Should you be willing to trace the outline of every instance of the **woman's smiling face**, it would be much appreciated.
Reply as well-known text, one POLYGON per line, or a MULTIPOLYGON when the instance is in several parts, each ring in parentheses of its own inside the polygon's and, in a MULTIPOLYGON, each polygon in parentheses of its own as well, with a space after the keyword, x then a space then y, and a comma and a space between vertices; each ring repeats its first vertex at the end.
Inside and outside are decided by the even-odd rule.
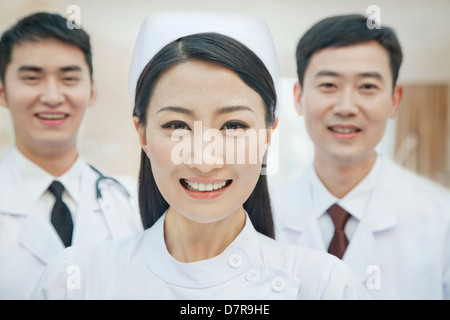
MULTIPOLYGON (((194 60, 178 64, 165 71, 155 84, 147 112, 146 126, 138 127, 141 145, 150 159, 153 175, 161 193, 172 209, 192 221, 204 223, 218 221, 239 210, 252 192, 259 178, 261 167, 261 156, 265 150, 270 133, 260 130, 267 130, 265 119, 265 107, 261 96, 241 80, 235 72, 216 64, 194 60)), ((139 119, 135 118, 136 125, 139 119)))

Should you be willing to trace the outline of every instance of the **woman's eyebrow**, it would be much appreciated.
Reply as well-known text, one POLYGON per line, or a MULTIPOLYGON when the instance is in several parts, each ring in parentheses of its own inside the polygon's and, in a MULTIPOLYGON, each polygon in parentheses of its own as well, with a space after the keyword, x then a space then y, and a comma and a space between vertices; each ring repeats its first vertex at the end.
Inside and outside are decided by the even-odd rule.
POLYGON ((249 107, 245 106, 226 106, 228 107, 223 107, 219 109, 216 113, 218 115, 220 115, 228 113, 233 113, 231 112, 246 110, 255 113, 255 111, 249 107))
POLYGON ((159 113, 163 111, 170 111, 184 114, 192 116, 193 115, 194 115, 193 111, 189 109, 181 107, 175 106, 166 106, 162 108, 156 112, 159 113))
MULTIPOLYGON (((245 106, 226 106, 228 107, 223 107, 216 111, 216 115, 220 115, 244 110, 254 112, 252 113, 256 112, 249 107, 245 106)), ((157 113, 159 113, 163 111, 168 111, 180 113, 192 116, 195 114, 192 110, 182 107, 176 106, 165 106, 158 110, 157 113)))

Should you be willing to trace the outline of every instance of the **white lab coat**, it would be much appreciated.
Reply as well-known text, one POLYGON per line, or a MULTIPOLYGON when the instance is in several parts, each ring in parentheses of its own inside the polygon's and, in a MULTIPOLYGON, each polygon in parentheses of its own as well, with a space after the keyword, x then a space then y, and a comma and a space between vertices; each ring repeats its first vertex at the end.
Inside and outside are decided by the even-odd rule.
MULTIPOLYGON (((44 216, 38 212, 39 207, 33 204, 26 190, 25 183, 14 162, 11 153, 7 151, 0 163, 0 299, 28 299, 35 285, 46 265, 59 253, 63 250, 64 246, 50 222, 39 217, 44 216)), ((80 199, 74 225, 72 245, 92 243, 100 240, 125 237, 142 230, 142 225, 136 214, 132 214, 130 207, 119 189, 105 184, 102 189, 107 208, 105 215, 101 212, 96 197, 95 183, 99 175, 83 162, 80 199)))
MULTIPOLYGON (((366 209, 350 241, 343 259, 356 273, 374 299, 450 299, 450 196, 448 192, 408 172, 382 157, 379 177, 366 209)), ((323 251, 327 250, 319 226, 316 213, 313 211, 309 170, 314 170, 311 164, 301 176, 271 191, 271 196, 275 219, 276 237, 279 241, 317 249, 323 251)))
POLYGON ((181 263, 174 259, 167 250, 164 239, 164 214, 153 226, 142 233, 125 239, 106 241, 93 246, 68 248, 62 252, 57 261, 45 270, 32 298, 47 299, 309 299, 368 299, 369 295, 356 276, 345 264, 333 256, 314 250, 293 246, 284 245, 257 232, 247 217, 245 226, 236 239, 220 254, 213 258, 192 263, 181 263))

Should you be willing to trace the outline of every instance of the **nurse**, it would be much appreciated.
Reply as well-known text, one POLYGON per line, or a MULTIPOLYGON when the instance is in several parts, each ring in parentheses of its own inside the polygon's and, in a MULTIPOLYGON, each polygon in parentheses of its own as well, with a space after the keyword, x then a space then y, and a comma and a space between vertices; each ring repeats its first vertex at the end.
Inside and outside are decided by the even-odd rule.
POLYGON ((450 196, 448 192, 402 169, 374 149, 384 134, 387 121, 396 116, 403 90, 396 82, 402 60, 402 50, 393 29, 385 27, 371 29, 367 28, 367 18, 359 15, 346 15, 326 18, 311 27, 300 40, 297 47, 298 82, 294 85, 294 99, 297 112, 304 117, 308 133, 315 147, 314 160, 301 176, 280 187, 272 193, 276 223, 276 237, 281 241, 313 248, 336 255, 354 270, 373 298, 382 299, 450 299, 450 196))
POLYGON ((66 19, 56 14, 36 13, 22 19, 3 33, 0 43, 0 105, 9 109, 13 121, 15 141, 0 160, 0 299, 28 299, 44 268, 53 258, 67 246, 88 243, 127 236, 142 230, 142 225, 138 216, 131 211, 128 199, 117 185, 109 186, 105 180, 100 185, 106 209, 102 211, 96 198, 96 183, 100 174, 88 165, 79 155, 77 147, 79 129, 86 111, 95 102, 96 92, 93 77, 92 55, 89 35, 82 29, 68 29, 66 19))
MULTIPOLYGON (((368 297, 361 283, 345 264, 331 255, 299 247, 281 245, 273 239, 273 225, 266 179, 261 173, 261 155, 265 153, 277 120, 275 116, 276 92, 272 77, 262 61, 252 50, 233 38, 214 32, 187 35, 169 42, 150 59, 143 69, 137 82, 134 115, 134 121, 142 148, 142 154, 139 178, 139 201, 142 220, 146 229, 143 233, 123 240, 103 242, 99 245, 67 249, 45 272, 36 289, 34 297, 49 299, 71 298, 80 299, 363 299, 368 297), (242 164, 233 157, 227 157, 233 151, 246 154, 246 160, 242 164), (258 141, 248 138, 247 134, 253 131, 263 132, 258 141), (247 161, 256 149, 258 153, 258 162, 247 161), (194 141, 200 132, 201 137, 215 137, 194 141)), ((260 23, 258 19, 246 17, 247 24, 260 23)), ((145 37, 137 40, 151 43, 152 39, 145 37)))

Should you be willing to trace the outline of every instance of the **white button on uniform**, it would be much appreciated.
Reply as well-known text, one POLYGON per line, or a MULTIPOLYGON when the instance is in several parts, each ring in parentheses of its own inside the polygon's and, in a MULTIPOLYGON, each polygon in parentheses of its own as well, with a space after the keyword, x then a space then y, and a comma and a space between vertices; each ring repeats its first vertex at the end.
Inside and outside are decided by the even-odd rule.
POLYGON ((239 268, 241 266, 242 262, 242 257, 240 255, 236 254, 232 254, 229 256, 228 263, 229 265, 234 268, 239 268))
POLYGON ((286 286, 286 283, 284 279, 280 277, 277 277, 272 280, 272 290, 276 292, 280 292, 284 290, 286 286))
POLYGON ((251 269, 246 273, 245 277, 247 281, 251 282, 255 281, 259 278, 260 272, 256 269, 251 269))

